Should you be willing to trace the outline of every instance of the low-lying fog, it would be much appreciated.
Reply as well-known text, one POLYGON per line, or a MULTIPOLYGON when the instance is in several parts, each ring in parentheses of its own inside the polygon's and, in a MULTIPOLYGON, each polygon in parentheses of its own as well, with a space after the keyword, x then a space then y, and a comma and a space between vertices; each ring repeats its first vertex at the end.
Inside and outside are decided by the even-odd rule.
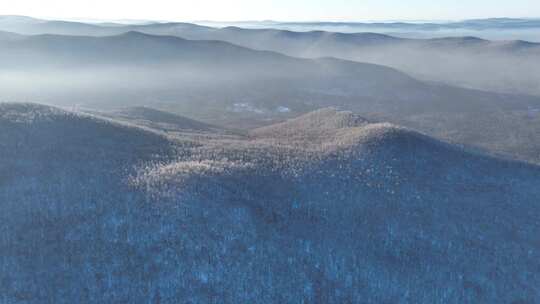
POLYGON ((385 26, 387 27, 377 27, 357 25, 323 24, 304 24, 300 23, 296 24, 260 22, 196 22, 197 24, 215 27, 221 27, 234 26, 253 29, 260 29, 271 28, 284 30, 304 32, 315 31, 321 31, 351 33, 368 32, 396 36, 396 37, 426 39, 435 38, 472 36, 489 40, 522 40, 540 43, 540 28, 510 29, 483 29, 479 30, 462 28, 456 29, 429 29, 422 30, 385 26))

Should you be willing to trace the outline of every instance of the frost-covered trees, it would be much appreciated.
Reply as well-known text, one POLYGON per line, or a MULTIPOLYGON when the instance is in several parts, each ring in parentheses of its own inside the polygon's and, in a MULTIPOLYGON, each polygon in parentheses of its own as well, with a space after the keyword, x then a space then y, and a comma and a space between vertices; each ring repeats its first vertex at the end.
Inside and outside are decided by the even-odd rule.
POLYGON ((326 110, 244 136, 199 136, 164 137, 162 133, 35 105, 0 105, 0 118, 0 303, 393 303, 534 303, 540 301, 538 226, 540 191, 540 169, 531 166, 473 154, 408 130, 386 124, 370 124, 347 113, 326 110))

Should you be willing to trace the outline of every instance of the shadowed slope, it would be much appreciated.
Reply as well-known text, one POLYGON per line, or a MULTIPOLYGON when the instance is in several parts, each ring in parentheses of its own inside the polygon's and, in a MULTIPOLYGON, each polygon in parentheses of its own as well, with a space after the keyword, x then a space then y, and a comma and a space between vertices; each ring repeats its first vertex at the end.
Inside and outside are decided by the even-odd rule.
POLYGON ((112 119, 124 121, 132 123, 136 125, 144 126, 152 129, 170 132, 195 132, 214 133, 225 132, 225 130, 219 127, 204 123, 185 117, 162 111, 148 107, 131 107, 105 112, 89 112, 98 115, 108 117, 112 119))
POLYGON ((135 167, 141 163, 163 160, 175 154, 174 146, 165 138, 156 133, 85 115, 68 112, 55 108, 32 104, 12 104, 0 103, 0 110, 0 154, 2 158, 0 165, 3 183, 1 186, 6 206, 19 202, 25 205, 48 201, 56 203, 81 203, 87 199, 98 200, 93 195, 104 198, 117 191, 121 192, 127 190, 123 186, 128 176, 135 172, 135 167), (47 196, 46 191, 51 191, 47 196))
POLYGON ((10 104, 0 103, 0 232, 0 262, 2 270, 0 277, 0 301, 5 303, 84 302, 101 301, 96 297, 86 298, 97 291, 94 287, 101 284, 101 273, 111 266, 108 261, 116 254, 127 254, 128 244, 119 245, 114 218, 122 213, 122 221, 131 221, 135 226, 137 221, 129 210, 137 210, 146 199, 144 194, 129 188, 127 182, 129 175, 133 174, 138 166, 148 162, 164 161, 176 154, 176 148, 165 138, 155 133, 86 115, 77 114, 50 107, 33 104, 10 104))

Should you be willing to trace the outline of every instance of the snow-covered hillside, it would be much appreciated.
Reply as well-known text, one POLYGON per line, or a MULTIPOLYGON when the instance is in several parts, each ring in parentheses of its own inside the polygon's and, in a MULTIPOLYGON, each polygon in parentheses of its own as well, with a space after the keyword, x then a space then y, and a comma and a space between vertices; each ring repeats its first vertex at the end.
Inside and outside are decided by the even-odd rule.
POLYGON ((281 124, 254 131, 244 137, 174 138, 141 128, 43 106, 27 104, 1 104, 0 113, 0 302, 7 303, 532 303, 540 302, 540 222, 540 167, 501 160, 469 152, 418 133, 388 123, 372 123, 348 112, 324 109, 281 124))

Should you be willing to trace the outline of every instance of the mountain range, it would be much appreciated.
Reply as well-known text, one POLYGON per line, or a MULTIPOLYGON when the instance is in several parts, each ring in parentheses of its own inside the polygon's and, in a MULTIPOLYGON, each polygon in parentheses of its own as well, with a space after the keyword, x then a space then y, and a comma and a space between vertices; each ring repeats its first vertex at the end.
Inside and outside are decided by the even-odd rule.
POLYGON ((271 51, 259 51, 216 40, 188 40, 177 37, 128 32, 119 35, 102 37, 51 35, 8 35, 0 40, 0 65, 4 71, 0 76, 1 99, 5 100, 36 101, 67 106, 82 106, 108 110, 121 107, 146 105, 204 120, 212 124, 224 125, 234 129, 265 125, 327 106, 335 106, 354 111, 374 120, 389 121, 414 128, 440 138, 478 147, 493 152, 533 162, 539 161, 540 149, 535 124, 528 124, 537 120, 536 109, 540 109, 540 98, 535 96, 487 92, 419 80, 393 68, 332 58, 309 59, 292 57, 271 51))
MULTIPOLYGON (((540 86, 536 79, 540 69, 536 59, 540 56, 540 44, 521 40, 516 40, 509 34, 493 41, 477 38, 470 35, 481 35, 490 29, 498 32, 506 31, 502 28, 536 30, 539 21, 535 19, 502 19, 472 20, 456 23, 384 23, 360 24, 368 27, 360 27, 354 33, 339 33, 339 26, 348 26, 352 24, 328 23, 316 23, 330 26, 330 31, 295 31, 280 28, 278 23, 265 23, 268 28, 243 28, 232 26, 219 28, 179 22, 134 24, 89 23, 61 21, 48 21, 23 17, 6 16, 0 19, 0 30, 26 34, 44 34, 105 36, 116 35, 132 31, 156 35, 174 36, 194 40, 220 40, 250 48, 280 52, 291 56, 312 58, 329 56, 344 59, 385 65, 399 69, 422 79, 479 89, 502 92, 540 95, 540 86), (476 32, 468 33, 459 36, 449 33, 449 37, 439 37, 431 39, 420 39, 400 38, 369 31, 380 27, 399 28, 409 31, 418 31, 433 27, 455 29, 463 27, 476 29, 476 32), (337 28, 332 33, 332 24, 337 28)), ((238 26, 248 26, 241 22, 238 26)))

